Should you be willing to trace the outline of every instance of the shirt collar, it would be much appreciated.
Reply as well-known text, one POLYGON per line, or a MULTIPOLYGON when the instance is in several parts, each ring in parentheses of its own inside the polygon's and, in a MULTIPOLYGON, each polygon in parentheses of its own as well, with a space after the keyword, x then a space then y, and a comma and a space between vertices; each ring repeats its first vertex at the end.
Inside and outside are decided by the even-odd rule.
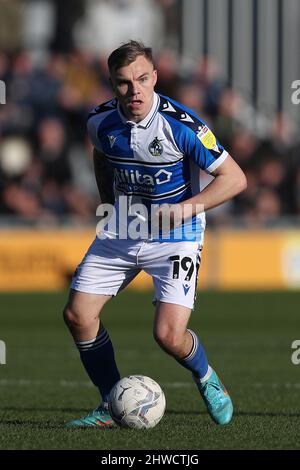
POLYGON ((149 112, 143 120, 137 123, 134 122, 127 119, 122 112, 119 102, 118 103, 117 108, 118 106, 118 111, 121 118, 122 122, 128 124, 147 129, 151 124, 157 112, 159 107, 159 103, 160 99, 158 94, 154 92, 153 99, 153 103, 149 112))

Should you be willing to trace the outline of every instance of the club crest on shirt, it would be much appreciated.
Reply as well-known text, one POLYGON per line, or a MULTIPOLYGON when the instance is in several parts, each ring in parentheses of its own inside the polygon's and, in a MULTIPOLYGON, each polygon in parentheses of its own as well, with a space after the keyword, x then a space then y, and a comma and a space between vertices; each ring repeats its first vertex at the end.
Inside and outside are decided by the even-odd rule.
POLYGON ((158 137, 154 137, 156 138, 149 144, 148 149, 152 156, 159 156, 161 155, 163 151, 163 147, 161 143, 161 141, 165 139, 163 139, 159 140, 158 137))

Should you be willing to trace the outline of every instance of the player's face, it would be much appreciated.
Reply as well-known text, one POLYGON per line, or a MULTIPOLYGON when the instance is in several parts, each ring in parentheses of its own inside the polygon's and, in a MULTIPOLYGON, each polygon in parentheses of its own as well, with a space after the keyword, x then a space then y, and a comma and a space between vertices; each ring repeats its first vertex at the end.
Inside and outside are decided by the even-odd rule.
POLYGON ((157 71, 153 69, 153 65, 143 56, 138 56, 135 61, 112 72, 110 77, 112 86, 116 96, 120 103, 124 115, 130 120, 135 122, 139 122, 145 118, 150 111, 153 101, 153 95, 154 89, 157 79, 157 71))

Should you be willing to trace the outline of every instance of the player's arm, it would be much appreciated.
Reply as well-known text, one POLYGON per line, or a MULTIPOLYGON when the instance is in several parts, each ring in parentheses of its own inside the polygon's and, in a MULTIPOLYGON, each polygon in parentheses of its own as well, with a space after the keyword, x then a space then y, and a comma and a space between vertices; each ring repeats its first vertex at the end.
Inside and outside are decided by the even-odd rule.
POLYGON ((191 198, 184 201, 179 204, 171 205, 166 204, 161 206, 157 212, 158 222, 161 227, 162 225, 162 219, 165 213, 169 217, 171 217, 171 226, 176 225, 178 221, 182 221, 182 219, 188 219, 194 215, 206 211, 223 203, 232 198, 247 188, 247 183, 245 175, 239 166, 230 155, 227 155, 226 159, 211 173, 215 178, 200 192, 191 198), (174 218, 178 217, 176 222, 174 218))
POLYGON ((115 200, 114 193, 114 175, 113 170, 105 155, 94 147, 93 156, 94 168, 97 185, 100 195, 101 203, 105 203, 114 204, 115 200))
POLYGON ((215 178, 201 192, 180 204, 192 204, 192 216, 199 212, 200 205, 202 206, 204 211, 206 211, 219 205, 229 200, 247 188, 247 183, 246 177, 243 171, 230 155, 211 173, 215 178))

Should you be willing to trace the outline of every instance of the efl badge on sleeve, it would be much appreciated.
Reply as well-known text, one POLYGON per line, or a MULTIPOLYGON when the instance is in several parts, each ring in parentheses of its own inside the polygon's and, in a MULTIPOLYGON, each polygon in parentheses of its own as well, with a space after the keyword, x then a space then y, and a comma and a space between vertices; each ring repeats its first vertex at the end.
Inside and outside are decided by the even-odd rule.
POLYGON ((198 132, 197 136, 201 142, 207 149, 212 150, 219 151, 219 149, 217 143, 216 138, 213 133, 207 126, 203 126, 199 132, 198 132))

